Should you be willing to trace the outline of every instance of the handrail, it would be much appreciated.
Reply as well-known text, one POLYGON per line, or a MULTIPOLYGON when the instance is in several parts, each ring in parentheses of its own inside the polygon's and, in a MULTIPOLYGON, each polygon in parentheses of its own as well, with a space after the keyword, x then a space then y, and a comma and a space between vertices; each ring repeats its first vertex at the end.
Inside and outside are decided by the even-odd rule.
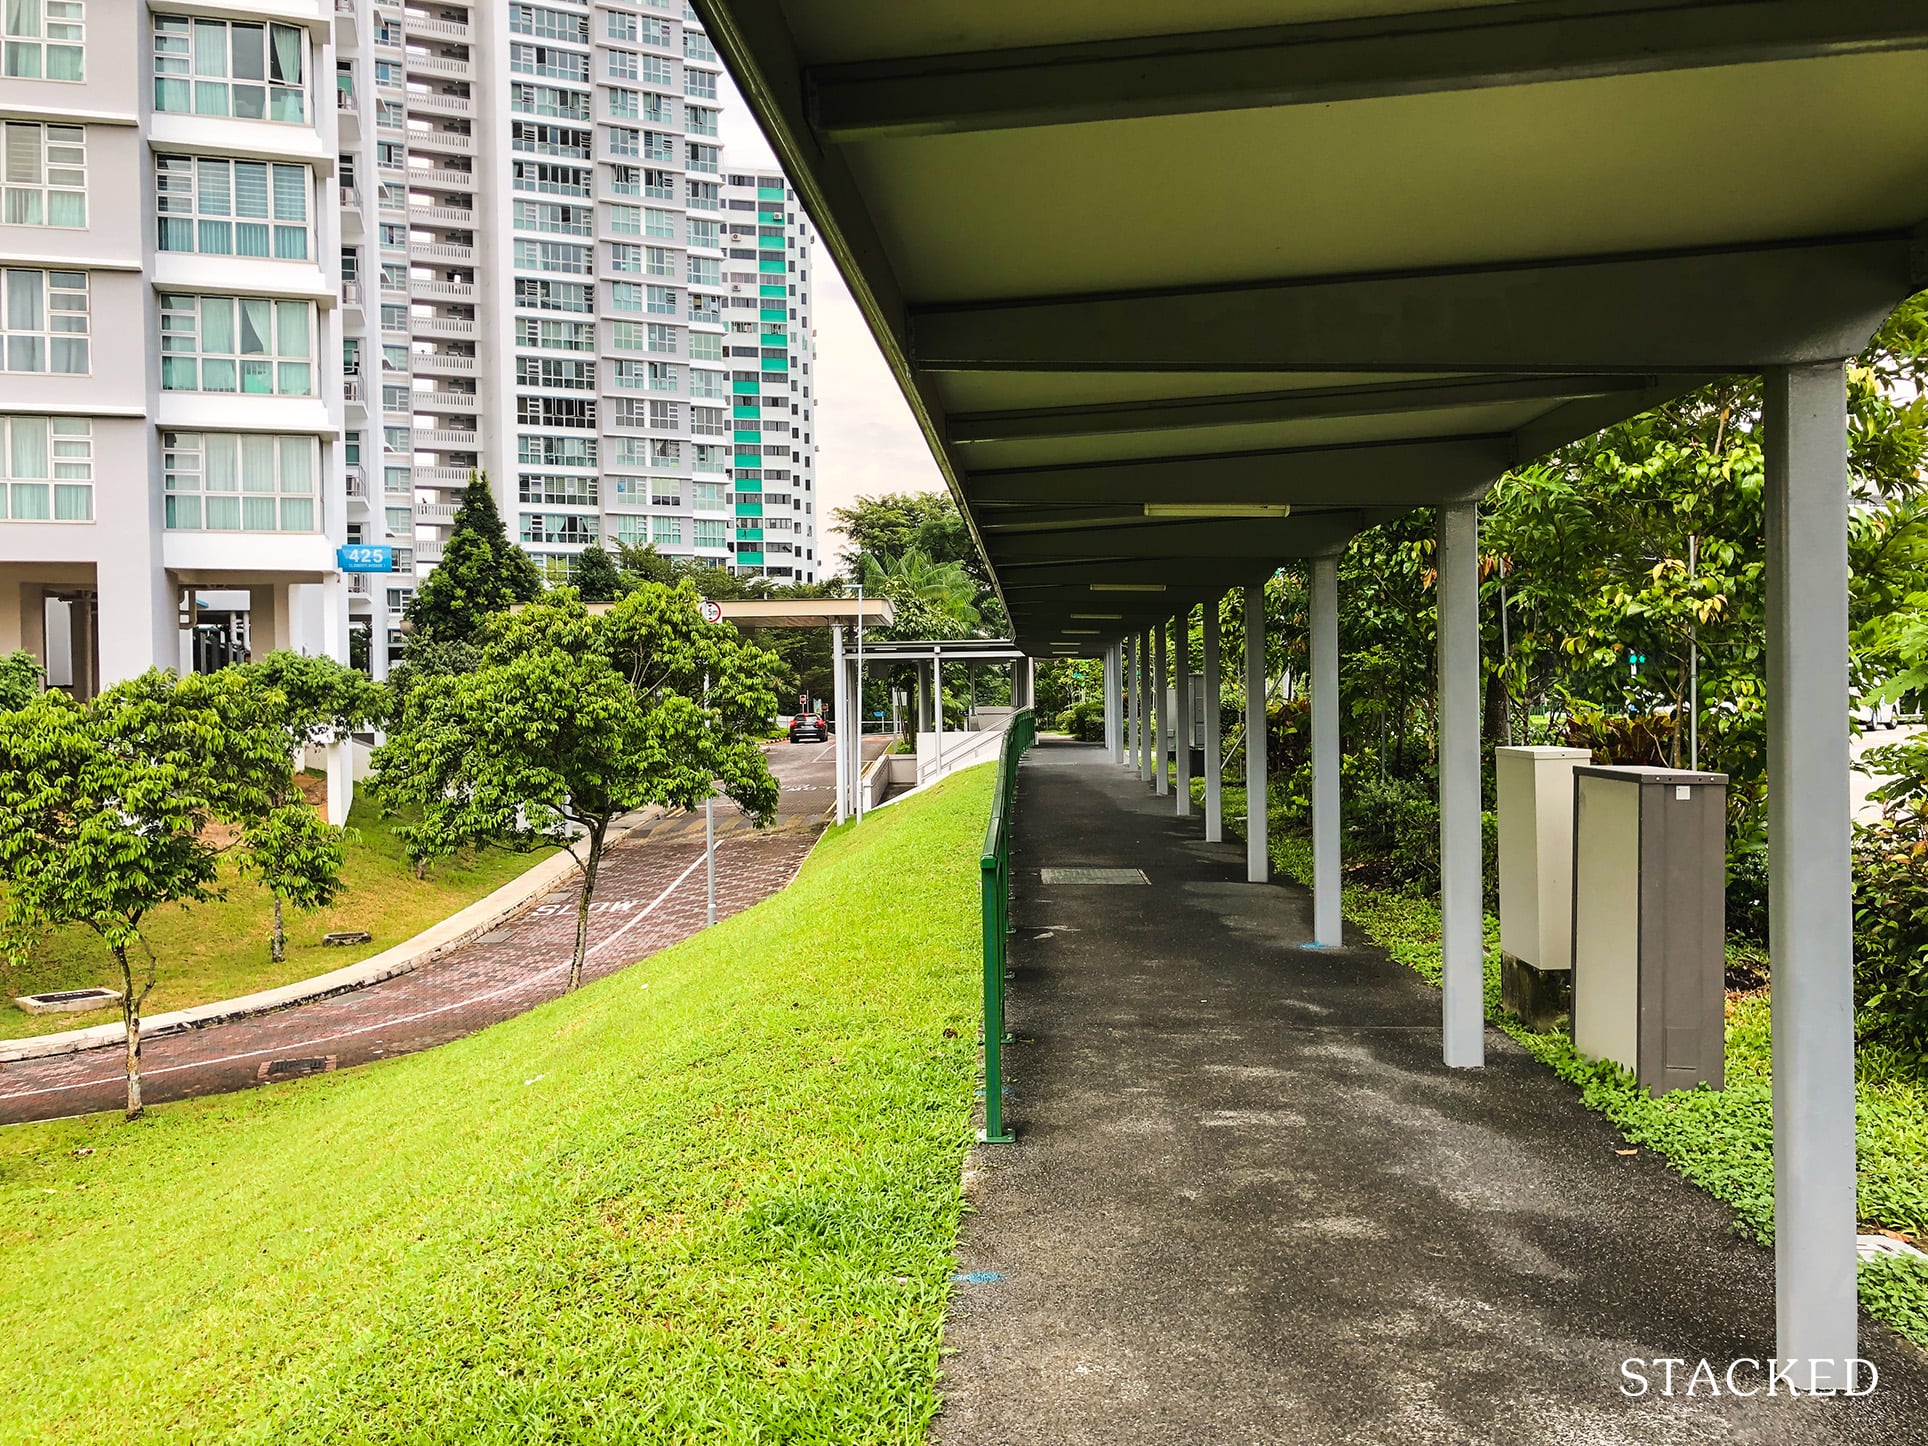
POLYGON ((977 1136, 983 1142, 1008 1143, 1014 1139, 1003 1119, 1002 1080, 1002 1048, 1009 1040, 1005 1028, 1005 992, 1008 949, 1010 885, 1010 820, 1014 802, 1019 760, 1036 738, 1035 714, 1027 708, 1013 715, 1000 747, 994 796, 980 860, 983 974, 983 1034, 985 1069, 985 1127, 977 1136))

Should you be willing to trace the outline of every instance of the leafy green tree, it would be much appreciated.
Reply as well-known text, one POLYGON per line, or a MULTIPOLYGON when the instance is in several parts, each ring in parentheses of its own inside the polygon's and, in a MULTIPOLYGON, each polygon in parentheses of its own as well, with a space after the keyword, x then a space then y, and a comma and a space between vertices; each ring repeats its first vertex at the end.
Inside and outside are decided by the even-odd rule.
POLYGON ((626 581, 614 558, 599 545, 591 544, 578 553, 572 582, 580 598, 586 602, 614 602, 625 589, 626 581))
MULTIPOLYGON (((850 507, 837 509, 832 516, 851 544, 848 571, 851 585, 861 580, 873 592, 867 569, 874 565, 890 574, 913 551, 939 568, 954 563, 972 583, 970 603, 983 627, 997 633, 1007 625, 987 566, 952 498, 946 493, 890 494, 858 497, 850 507)), ((933 637, 940 634, 924 632, 904 636, 933 637)))
MULTIPOLYGON (((285 959, 284 905, 307 913, 332 902, 340 894, 344 831, 327 823, 301 794, 293 770, 265 813, 250 823, 243 835, 238 860, 241 872, 257 876, 273 898, 270 959, 277 964, 285 959)), ((327 746, 380 722, 388 708, 389 692, 358 671, 329 659, 280 650, 236 669, 281 699, 279 714, 289 755, 295 759, 307 745, 327 746)))
POLYGON ((465 488, 442 559, 410 599, 405 617, 415 637, 438 643, 473 641, 489 618, 515 604, 531 602, 542 593, 541 574, 532 560, 507 535, 485 474, 475 473, 465 488))
POLYGON ((17 958, 43 929, 78 923, 98 935, 118 968, 122 988, 128 1119, 141 1114, 141 1010, 158 977, 159 963, 142 932, 143 921, 164 905, 187 906, 217 897, 218 845, 209 824, 224 823, 241 832, 261 825, 288 787, 292 766, 280 696, 235 668, 182 678, 158 669, 107 690, 83 705, 57 689, 42 693, 24 708, 0 714, 0 879, 6 884, 9 949, 17 958), (146 955, 144 970, 134 963, 135 952, 146 955))
POLYGON ((696 588, 685 580, 673 587, 643 582, 601 616, 590 614, 572 589, 557 590, 535 605, 491 623, 475 670, 428 679, 407 694, 401 718, 375 756, 377 788, 388 801, 417 806, 421 822, 398 829, 413 858, 425 859, 486 842, 525 848, 544 841, 569 850, 582 873, 569 987, 580 984, 586 951, 589 911, 610 826, 622 815, 651 804, 693 809, 711 796, 716 784, 761 825, 774 817, 779 791, 758 743, 774 711, 775 658, 740 639, 732 626, 704 622, 696 588))
POLYGON ((634 543, 618 539, 617 544, 617 562, 624 576, 664 584, 674 583, 677 573, 676 561, 659 553, 653 543, 634 543))
POLYGON ((45 676, 38 659, 31 653, 24 650, 17 650, 0 657, 0 710, 10 710, 24 707, 44 689, 45 676))

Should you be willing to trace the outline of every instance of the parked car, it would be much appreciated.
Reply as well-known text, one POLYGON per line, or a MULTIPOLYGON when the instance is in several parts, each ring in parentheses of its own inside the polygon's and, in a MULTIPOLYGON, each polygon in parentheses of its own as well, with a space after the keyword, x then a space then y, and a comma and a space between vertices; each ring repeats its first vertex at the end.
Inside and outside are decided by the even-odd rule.
POLYGON ((822 742, 830 740, 831 732, 828 723, 820 714, 800 714, 792 720, 789 726, 789 740, 793 743, 812 741, 822 742))

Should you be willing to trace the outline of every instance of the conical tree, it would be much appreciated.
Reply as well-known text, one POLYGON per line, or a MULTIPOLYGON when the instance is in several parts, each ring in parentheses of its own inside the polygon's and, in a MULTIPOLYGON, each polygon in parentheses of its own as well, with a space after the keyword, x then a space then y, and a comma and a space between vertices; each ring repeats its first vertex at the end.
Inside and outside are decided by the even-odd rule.
POLYGON ((412 597, 406 615, 415 637, 436 643, 463 642, 476 637, 486 619, 515 603, 533 601, 542 591, 541 577, 532 560, 507 535, 485 474, 472 473, 457 512, 442 559, 412 597))
POLYGON ((572 582, 582 600, 586 602, 614 602, 625 592, 624 579, 611 555, 598 544, 590 544, 579 553, 572 582))

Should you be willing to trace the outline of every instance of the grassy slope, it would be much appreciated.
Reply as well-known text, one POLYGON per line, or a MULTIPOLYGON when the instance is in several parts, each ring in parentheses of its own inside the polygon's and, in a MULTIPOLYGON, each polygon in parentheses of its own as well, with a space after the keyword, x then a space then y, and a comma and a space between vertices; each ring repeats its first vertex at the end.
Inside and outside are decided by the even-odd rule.
POLYGON ((0 1130, 0 1441, 922 1442, 931 1413, 975 1079, 976 857, 992 784, 990 764, 825 838, 793 886, 761 905, 574 995, 436 1051, 243 1095, 163 1106, 132 1127, 104 1118, 0 1130))
MULTIPOLYGON (((1498 920, 1487 916, 1486 1009, 1488 1018, 1580 1091, 1584 1103, 1611 1118, 1630 1141, 1655 1150, 1683 1175, 1733 1207, 1741 1228, 1765 1244, 1773 1239, 1773 1196, 1770 1007, 1765 995, 1729 1000, 1725 1089, 1650 1096, 1618 1068, 1578 1054, 1567 1034, 1530 1032, 1499 1005, 1498 920)), ((1863 1222, 1928 1237, 1928 1085, 1883 1050, 1863 1047, 1858 1057, 1857 1118, 1860 1212, 1863 1222)), ((1348 884, 1344 889, 1344 913, 1393 957, 1437 984, 1440 976, 1438 907, 1434 901, 1348 884)), ((1928 1346, 1928 1268, 1898 1260, 1863 1263, 1860 1295, 1867 1310, 1919 1344, 1928 1346)), ((1269 850, 1276 868, 1305 884, 1312 878, 1311 846, 1301 826, 1274 813, 1269 850)), ((1228 831, 1244 835, 1245 793, 1228 787, 1224 803, 1228 831)))
MULTIPOLYGON (((547 854, 484 851, 464 865, 454 860, 436 864, 426 880, 417 880, 399 842, 373 805, 359 798, 349 820, 357 835, 347 848, 343 876, 346 887, 336 904, 311 914, 285 911, 286 959, 278 966, 268 959, 272 901, 255 880, 236 880, 230 867, 222 870, 229 897, 207 905, 163 910, 149 921, 146 933, 161 963, 159 980, 145 1007, 149 1014, 230 998, 319 975, 392 947, 511 880, 547 854), (328 931, 366 929, 374 938, 368 945, 324 949, 320 941, 328 931)), ((100 985, 119 988, 118 970, 95 934, 73 925, 50 933, 19 967, 0 957, 0 1037, 22 1037, 117 1021, 118 1010, 33 1016, 10 1006, 14 995, 100 985)))

